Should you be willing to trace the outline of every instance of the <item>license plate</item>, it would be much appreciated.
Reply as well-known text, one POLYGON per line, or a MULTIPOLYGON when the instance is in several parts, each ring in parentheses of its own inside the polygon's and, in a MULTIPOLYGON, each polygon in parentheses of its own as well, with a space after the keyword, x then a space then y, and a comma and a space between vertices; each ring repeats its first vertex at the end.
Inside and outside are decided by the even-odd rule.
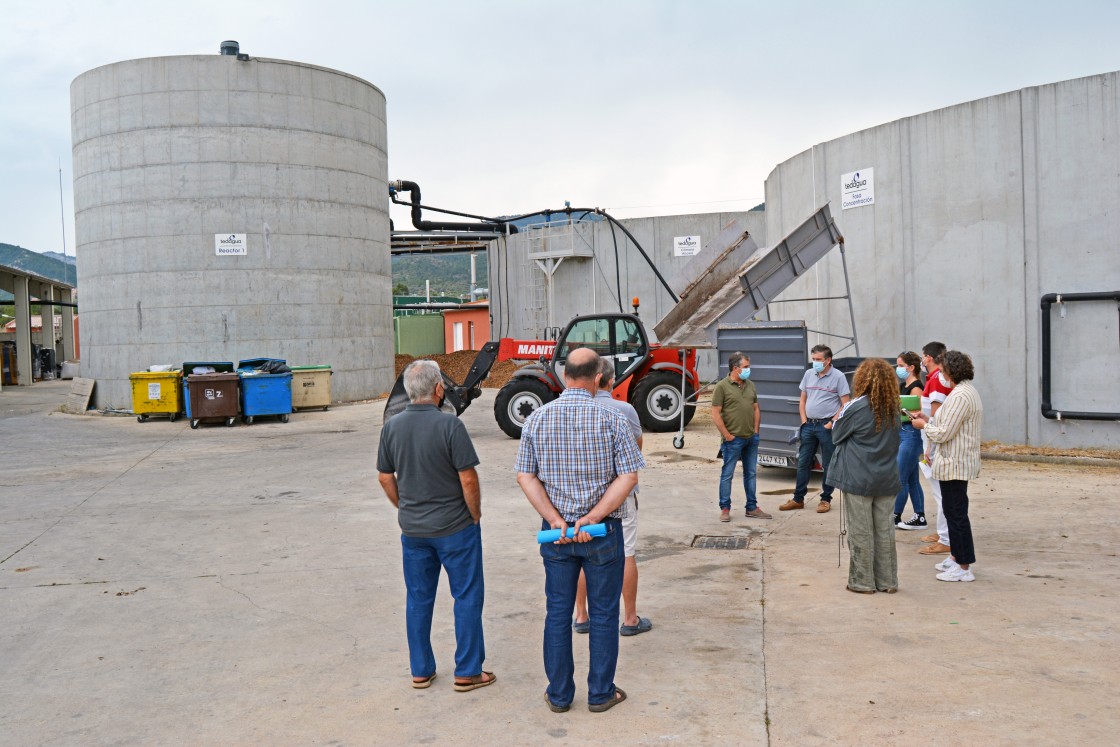
POLYGON ((788 463, 786 457, 767 455, 759 455, 757 458, 758 463, 767 466, 782 467, 786 467, 788 463))

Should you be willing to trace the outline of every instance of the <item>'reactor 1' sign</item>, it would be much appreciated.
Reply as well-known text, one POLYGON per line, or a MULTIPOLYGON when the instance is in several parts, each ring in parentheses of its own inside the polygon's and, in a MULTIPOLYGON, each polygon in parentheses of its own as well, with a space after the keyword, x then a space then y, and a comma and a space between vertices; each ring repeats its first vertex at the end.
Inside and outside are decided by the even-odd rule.
POLYGON ((247 255, 246 234, 215 234, 215 253, 219 256, 243 256, 247 255))

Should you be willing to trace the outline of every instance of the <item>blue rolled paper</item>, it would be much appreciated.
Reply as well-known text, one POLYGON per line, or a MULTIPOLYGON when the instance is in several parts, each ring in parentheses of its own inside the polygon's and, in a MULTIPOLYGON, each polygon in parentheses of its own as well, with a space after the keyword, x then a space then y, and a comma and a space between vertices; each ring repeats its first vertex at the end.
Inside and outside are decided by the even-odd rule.
MULTIPOLYGON (((540 530, 537 535, 537 540, 539 544, 558 541, 561 537, 561 530, 558 529, 540 530)), ((593 537, 601 537, 606 535, 606 527, 603 523, 581 526, 581 531, 585 532, 593 537)), ((566 535, 569 539, 574 537, 575 531, 573 527, 568 527, 566 535)))

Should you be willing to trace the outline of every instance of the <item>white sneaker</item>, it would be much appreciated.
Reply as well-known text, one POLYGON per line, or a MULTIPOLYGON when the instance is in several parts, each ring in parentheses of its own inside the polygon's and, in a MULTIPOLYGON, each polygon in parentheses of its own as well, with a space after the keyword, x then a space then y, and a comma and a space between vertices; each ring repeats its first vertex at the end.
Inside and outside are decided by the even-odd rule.
POLYGON ((949 571, 960 567, 951 556, 934 565, 935 569, 942 571, 949 571))
POLYGON ((948 582, 970 582, 975 580, 975 576, 970 569, 963 569, 958 565, 956 568, 937 574, 936 579, 948 582))

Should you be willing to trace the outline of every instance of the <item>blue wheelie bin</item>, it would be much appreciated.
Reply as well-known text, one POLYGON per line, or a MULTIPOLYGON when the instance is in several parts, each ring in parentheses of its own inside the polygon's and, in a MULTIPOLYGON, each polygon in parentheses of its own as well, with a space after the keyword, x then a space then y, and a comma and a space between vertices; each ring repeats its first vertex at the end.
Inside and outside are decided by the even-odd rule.
POLYGON ((292 374, 290 370, 282 373, 266 373, 258 369, 250 368, 239 368, 242 418, 247 425, 252 424, 255 418, 261 416, 278 416, 281 422, 288 422, 292 407, 292 397, 291 392, 292 374))

